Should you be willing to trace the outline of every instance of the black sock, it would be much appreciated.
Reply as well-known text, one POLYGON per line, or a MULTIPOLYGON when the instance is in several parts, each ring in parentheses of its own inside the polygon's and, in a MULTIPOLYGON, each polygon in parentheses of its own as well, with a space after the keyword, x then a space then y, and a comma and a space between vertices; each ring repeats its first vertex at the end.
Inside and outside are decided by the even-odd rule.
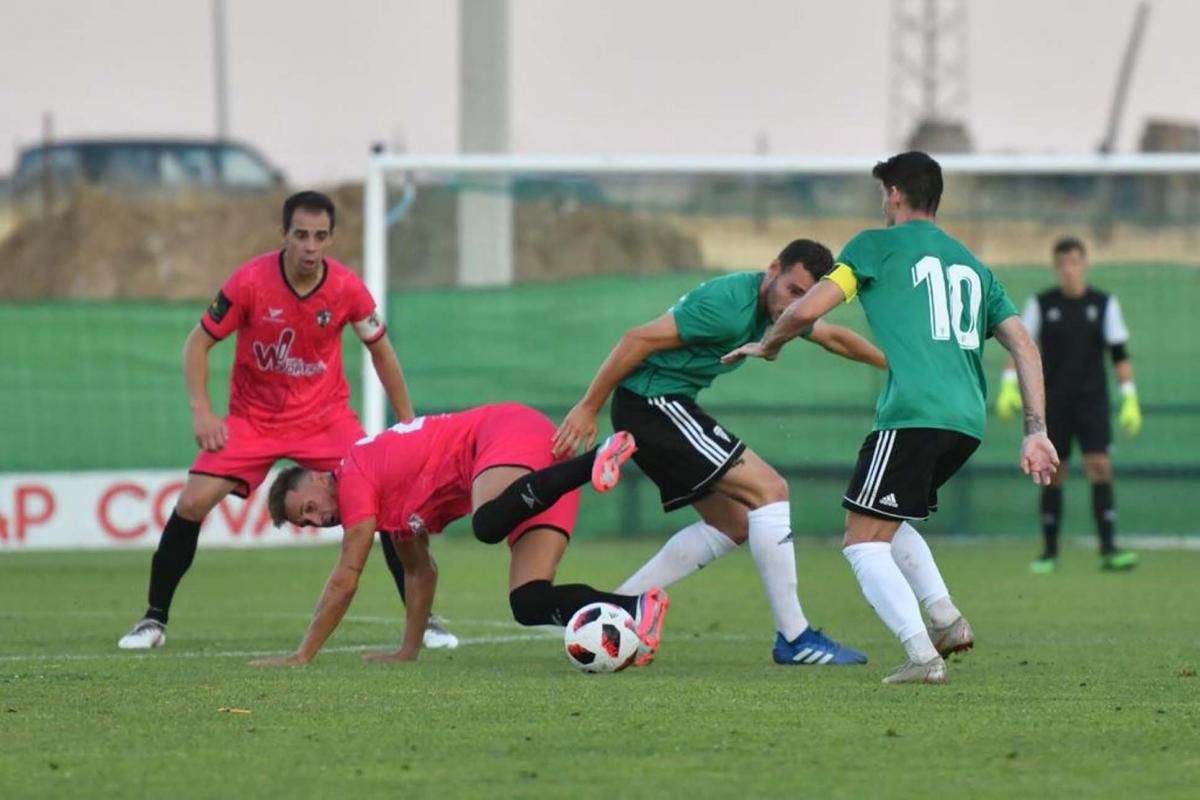
POLYGON ((1107 555, 1116 551, 1115 541, 1115 524, 1116 514, 1113 487, 1111 483, 1092 484, 1092 506, 1102 555, 1107 555))
POLYGON ((1041 514, 1043 530, 1044 547, 1043 558, 1055 558, 1058 554, 1058 544, 1062 513, 1063 493, 1061 487, 1046 486, 1042 489, 1041 500, 1041 514))
POLYGON ((149 587, 148 608, 144 617, 156 620, 165 625, 168 620, 170 607, 176 588, 193 561, 196 552, 201 523, 186 519, 173 512, 164 529, 158 546, 152 559, 152 567, 149 587))
POLYGON ((389 570, 393 578, 402 603, 406 603, 404 569, 391 537, 388 533, 380 531, 380 546, 389 570))
POLYGON ((546 510, 565 494, 589 482, 596 449, 582 455, 525 475, 515 481, 496 497, 480 506, 474 513, 472 523, 476 537, 485 543, 494 544, 501 542, 522 522, 546 510))
POLYGON ((620 606, 636 618, 638 597, 604 592, 582 584, 554 585, 549 581, 537 580, 520 585, 510 593, 510 603, 514 618, 520 624, 529 626, 550 624, 563 625, 583 606, 596 602, 605 602, 620 606))

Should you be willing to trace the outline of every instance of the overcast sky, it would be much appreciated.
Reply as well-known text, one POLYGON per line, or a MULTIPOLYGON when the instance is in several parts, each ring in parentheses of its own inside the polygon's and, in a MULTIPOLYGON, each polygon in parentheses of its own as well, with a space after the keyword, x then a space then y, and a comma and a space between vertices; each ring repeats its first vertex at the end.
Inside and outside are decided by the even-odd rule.
MULTIPOLYGON (((749 153, 761 132, 775 153, 878 153, 892 146, 888 126, 891 0, 511 0, 512 148, 524 152, 749 153)), ((360 178, 369 141, 401 142, 409 151, 448 152, 457 149, 457 1, 445 0, 227 0, 232 134, 257 146, 297 183, 360 178)), ((5 33, 0 55, 0 141, 16 146, 39 139, 42 111, 51 109, 58 137, 131 133, 207 135, 215 131, 210 0, 0 0, 5 33)), ((969 127, 980 150, 1092 152, 1100 139, 1137 0, 973 0, 969 4, 969 127)), ((1155 0, 1117 149, 1134 150, 1147 116, 1200 122, 1200 1, 1155 0)))

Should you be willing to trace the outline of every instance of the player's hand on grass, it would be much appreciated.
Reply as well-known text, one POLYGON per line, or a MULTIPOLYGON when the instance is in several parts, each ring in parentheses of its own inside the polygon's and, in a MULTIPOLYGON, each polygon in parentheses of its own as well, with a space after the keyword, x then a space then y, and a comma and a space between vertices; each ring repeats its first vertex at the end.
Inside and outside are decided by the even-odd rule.
POLYGON ((295 666, 308 664, 310 660, 296 653, 293 653, 286 656, 279 656, 267 657, 256 659, 250 662, 250 665, 257 667, 268 667, 295 666))
POLYGON ((419 653, 419 648, 407 648, 402 646, 399 650, 388 652, 371 653, 364 655, 363 660, 369 663, 408 662, 417 660, 419 653))
POLYGON ((1142 414, 1136 391, 1130 383, 1126 386, 1122 386, 1122 391, 1124 395, 1118 418, 1119 423, 1127 436, 1132 437, 1137 435, 1142 426, 1142 414))
POLYGON ((580 403, 574 406, 557 429, 553 438, 553 455, 557 458, 577 451, 581 444, 589 449, 594 445, 597 435, 597 410, 580 403))
POLYGON ((1025 436, 1022 447, 1021 460, 1021 467, 1024 473, 1030 476, 1035 484, 1043 486, 1050 485, 1052 477, 1057 470, 1060 458, 1045 432, 1036 432, 1025 436))
POLYGON ((220 451, 225 446, 229 435, 226 423, 210 411, 196 411, 193 420, 195 439, 203 450, 213 452, 220 451))
POLYGON ((1020 391, 1018 377, 1015 370, 1006 370, 995 402, 995 409, 998 417, 1005 422, 1011 421, 1023 408, 1023 403, 1020 391))
POLYGON ((763 346, 761 342, 757 342, 744 345, 734 350, 722 357, 722 363, 728 365, 735 364, 748 357, 755 358, 761 358, 770 361, 774 360, 778 357, 779 349, 769 349, 763 346))

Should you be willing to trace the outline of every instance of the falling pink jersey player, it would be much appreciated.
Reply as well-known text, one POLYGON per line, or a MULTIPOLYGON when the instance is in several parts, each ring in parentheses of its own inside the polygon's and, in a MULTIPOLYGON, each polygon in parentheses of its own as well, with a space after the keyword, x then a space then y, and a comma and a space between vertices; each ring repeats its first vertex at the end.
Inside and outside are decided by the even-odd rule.
MULTIPOLYGON (((341 524, 348 529, 366 519, 375 518, 377 530, 387 531, 406 541, 419 534, 438 534, 451 522, 472 513, 472 488, 477 476, 494 467, 520 467, 534 472, 555 463, 549 444, 554 428, 550 420, 534 409, 515 403, 500 403, 455 413, 416 418, 352 446, 335 474, 341 524)), ((546 510, 521 522, 507 535, 510 546, 531 528, 549 528, 569 539, 573 531, 579 503, 579 489, 567 493, 546 510)))
POLYGON ((524 625, 565 624, 578 609, 595 602, 618 604, 637 620, 631 623, 642 642, 636 662, 643 666, 655 657, 669 598, 657 587, 638 595, 602 592, 586 584, 556 584, 555 574, 574 527, 581 486, 598 472, 606 478, 597 488, 609 489, 619 478, 619 466, 636 449, 631 439, 619 432, 593 453, 557 460, 552 453, 553 422, 536 410, 517 403, 502 403, 449 414, 417 418, 353 445, 336 473, 293 467, 279 473, 269 491, 268 505, 274 522, 324 526, 341 524, 344 529, 340 559, 328 579, 304 640, 292 655, 257 660, 261 667, 309 663, 343 619, 356 591, 376 530, 389 532, 404 566, 408 597, 405 638, 399 650, 379 656, 382 660, 412 660, 417 658, 437 583, 437 571, 428 557, 429 538, 451 522, 472 513, 476 537, 493 544, 507 538, 510 547, 509 604, 515 621, 524 625))

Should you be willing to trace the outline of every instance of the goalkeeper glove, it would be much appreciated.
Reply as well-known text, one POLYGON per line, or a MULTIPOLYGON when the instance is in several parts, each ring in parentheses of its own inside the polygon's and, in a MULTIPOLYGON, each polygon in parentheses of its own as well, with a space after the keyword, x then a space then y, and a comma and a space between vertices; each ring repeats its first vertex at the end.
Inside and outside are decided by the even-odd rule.
POLYGON ((1016 371, 1012 369, 1006 369, 1003 375, 1001 385, 995 403, 995 409, 997 414, 1002 421, 1009 421, 1022 410, 1023 404, 1016 371))
POLYGON ((1142 414, 1134 383, 1130 381, 1121 384, 1121 391, 1124 397, 1119 414, 1119 423, 1129 437, 1136 436, 1142 427, 1142 414))

